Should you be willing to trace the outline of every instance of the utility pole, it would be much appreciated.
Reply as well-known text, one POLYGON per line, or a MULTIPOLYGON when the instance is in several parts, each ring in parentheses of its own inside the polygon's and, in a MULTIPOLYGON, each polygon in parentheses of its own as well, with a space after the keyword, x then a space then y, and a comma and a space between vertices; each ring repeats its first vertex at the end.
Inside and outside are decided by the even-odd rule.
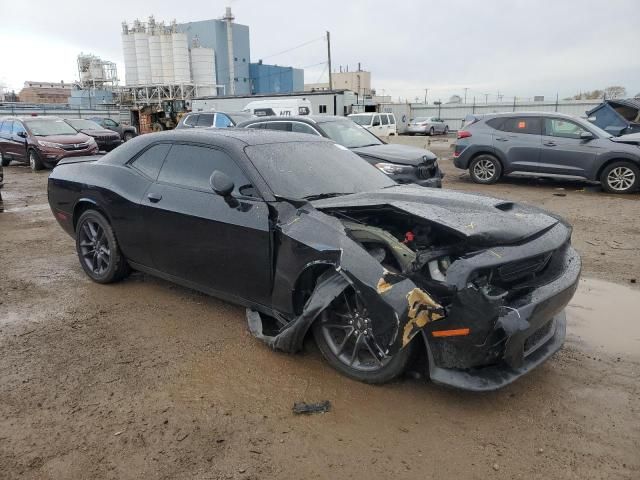
POLYGON ((464 104, 466 104, 467 100, 467 95, 468 87, 465 87, 464 90, 465 91, 464 98, 464 104))
POLYGON ((424 103, 426 106, 427 102, 428 88, 426 88, 425 91, 424 103))
POLYGON ((330 32, 328 31, 326 32, 327 42, 328 66, 329 76, 329 90, 333 90, 332 68, 331 57, 331 49, 330 36, 330 32))
POLYGON ((485 104, 488 104, 488 99, 489 93, 485 93, 484 96, 485 94, 485 104))

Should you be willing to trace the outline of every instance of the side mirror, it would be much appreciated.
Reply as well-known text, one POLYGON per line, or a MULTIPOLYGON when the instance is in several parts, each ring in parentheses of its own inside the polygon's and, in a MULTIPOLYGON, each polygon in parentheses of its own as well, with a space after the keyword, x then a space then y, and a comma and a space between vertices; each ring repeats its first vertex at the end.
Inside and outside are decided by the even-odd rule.
POLYGON ((596 116, 590 116, 589 118, 588 116, 588 121, 592 123, 594 123, 596 120, 596 116))
POLYGON ((230 177, 221 171, 215 170, 212 174, 210 178, 210 185, 212 189, 215 193, 224 197, 230 196, 234 188, 234 184, 230 177))
POLYGON ((27 136, 26 132, 22 131, 21 131, 17 133, 18 136, 22 138, 27 138, 27 136))
POLYGON ((586 141, 594 139, 594 137, 593 133, 587 131, 580 133, 580 139, 586 141))

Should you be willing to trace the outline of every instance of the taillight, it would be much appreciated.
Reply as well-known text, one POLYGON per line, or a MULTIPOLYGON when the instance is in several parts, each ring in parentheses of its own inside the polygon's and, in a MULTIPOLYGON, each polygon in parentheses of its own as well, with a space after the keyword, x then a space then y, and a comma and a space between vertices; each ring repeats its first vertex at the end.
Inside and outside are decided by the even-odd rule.
POLYGON ((465 130, 461 130, 457 132, 457 139, 467 138, 472 136, 471 132, 465 130))

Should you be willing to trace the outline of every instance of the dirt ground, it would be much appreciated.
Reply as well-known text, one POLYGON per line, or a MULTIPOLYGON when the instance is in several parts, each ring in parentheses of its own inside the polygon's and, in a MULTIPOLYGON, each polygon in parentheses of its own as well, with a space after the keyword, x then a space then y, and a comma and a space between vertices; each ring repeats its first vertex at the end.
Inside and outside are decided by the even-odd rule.
MULTIPOLYGON (((0 479, 263 479, 348 478, 557 479, 640 479, 640 289, 630 281, 640 273, 640 195, 615 197, 579 183, 510 180, 485 188, 473 184, 444 159, 445 187, 494 195, 539 205, 567 217, 574 225, 574 243, 584 258, 584 280, 569 309, 569 334, 565 348, 537 370, 497 393, 478 395, 446 389, 414 377, 384 386, 369 386, 346 379, 326 365, 313 345, 297 356, 272 352, 247 332, 243 309, 145 275, 135 274, 122 283, 108 286, 95 285, 81 272, 72 239, 61 231, 47 207, 46 173, 32 174, 23 166, 5 168, 5 213, 0 215, 0 479), (294 401, 325 401, 333 403, 330 413, 297 417, 290 412, 294 401)), ((443 157, 449 152, 444 142, 433 142, 431 148, 443 157)), ((402 138, 396 141, 424 144, 425 138, 402 138)))

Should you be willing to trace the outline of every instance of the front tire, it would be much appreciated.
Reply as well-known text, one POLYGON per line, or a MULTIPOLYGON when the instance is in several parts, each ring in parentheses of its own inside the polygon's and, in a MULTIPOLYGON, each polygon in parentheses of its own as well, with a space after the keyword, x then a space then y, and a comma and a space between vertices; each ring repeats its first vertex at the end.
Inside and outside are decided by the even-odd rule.
POLYGON ((434 136, 435 133, 435 129, 432 127, 431 127, 428 133, 428 136, 434 136))
POLYGON ((126 142, 134 138, 134 136, 132 132, 125 132, 123 136, 123 141, 126 142))
POLYGON ((76 230, 76 248, 81 265, 86 274, 95 282, 105 284, 119 281, 128 275, 130 271, 129 265, 121 251, 113 229, 105 217, 96 210, 90 209, 82 214, 78 220, 76 230))
POLYGON ((28 154, 29 162, 30 167, 33 172, 41 170, 45 167, 44 166, 38 154, 34 149, 30 149, 28 154))
POLYGON ((634 164, 630 162, 621 161, 615 162, 607 166, 603 171, 600 178, 603 189, 608 193, 623 194, 630 193, 638 189, 640 185, 640 169, 634 164))
POLYGON ((393 356, 380 359, 376 354, 377 348, 373 339, 366 307, 353 288, 349 287, 345 292, 335 299, 332 303, 313 324, 313 334, 319 349, 325 359, 332 367, 348 377, 365 383, 376 384, 386 383, 396 378, 404 372, 411 358, 413 344, 408 345, 393 356))
POLYGON ((500 162, 494 155, 484 154, 475 158, 471 163, 469 167, 470 178, 476 183, 483 184, 492 184, 498 181, 502 174, 502 167, 500 162))
POLYGON ((446 135, 444 136, 448 135, 449 131, 449 127, 447 126, 445 126, 443 133, 443 135, 446 135))

